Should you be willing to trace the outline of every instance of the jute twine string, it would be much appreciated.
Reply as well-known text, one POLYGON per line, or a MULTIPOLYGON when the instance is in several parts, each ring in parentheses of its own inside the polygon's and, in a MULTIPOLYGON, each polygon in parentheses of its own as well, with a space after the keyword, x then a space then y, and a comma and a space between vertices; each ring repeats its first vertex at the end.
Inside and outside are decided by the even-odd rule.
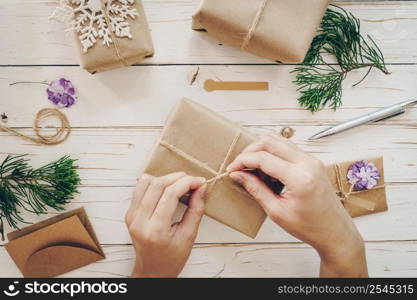
POLYGON ((214 176, 211 178, 206 180, 206 184, 210 184, 211 188, 215 185, 217 181, 229 175, 229 172, 224 172, 227 163, 240 137, 241 131, 239 127, 235 136, 228 149, 228 151, 222 163, 217 171, 212 168, 205 163, 202 162, 175 146, 170 144, 165 141, 161 139, 159 142, 160 145, 170 150, 186 160, 207 171, 214 176))
POLYGON ((29 141, 33 142, 37 144, 50 145, 55 145, 60 144, 68 138, 71 131, 70 123, 65 115, 57 109, 53 108, 46 108, 39 111, 36 116, 32 127, 37 137, 28 136, 17 131, 9 127, 0 124, 0 130, 4 131, 29 141), (43 135, 41 131, 40 123, 44 120, 48 119, 53 117, 58 118, 61 123, 59 127, 55 127, 57 133, 50 135, 43 135))
POLYGON ((260 21, 267 4, 268 0, 263 0, 263 1, 259 9, 258 10, 256 15, 242 43, 241 48, 243 50, 245 50, 248 46, 260 21))
MULTIPOLYGON (((351 195, 359 194, 365 191, 355 191, 354 189, 354 185, 351 185, 348 192, 346 194, 344 191, 342 180, 342 174, 341 169, 339 164, 335 164, 336 178, 339 192, 338 192, 340 199, 344 204, 346 203, 350 203, 370 211, 374 211, 375 209, 376 204, 373 202, 369 201, 365 199, 360 199, 361 203, 355 202, 350 202, 349 199, 351 195)), ((374 187, 370 190, 380 189, 385 187, 385 185, 378 185, 374 187)))
MULTIPOLYGON (((109 28, 109 32, 112 38, 116 55, 118 59, 123 65, 124 66, 128 66, 128 65, 123 56, 121 55, 117 38, 116 36, 111 29, 111 23, 106 9, 104 0, 101 0, 101 2, 102 6, 101 11, 104 17, 109 28)), ((111 2, 109 1, 107 5, 110 5, 111 2)))

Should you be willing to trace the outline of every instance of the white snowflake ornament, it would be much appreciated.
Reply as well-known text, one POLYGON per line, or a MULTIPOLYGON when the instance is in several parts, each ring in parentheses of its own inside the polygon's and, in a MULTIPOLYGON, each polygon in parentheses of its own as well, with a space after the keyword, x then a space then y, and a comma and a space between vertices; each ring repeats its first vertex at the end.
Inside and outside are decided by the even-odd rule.
POLYGON ((132 38, 128 19, 135 19, 138 14, 137 9, 132 7, 136 0, 61 0, 61 4, 59 5, 50 18, 69 23, 69 30, 74 30, 78 33, 80 41, 83 47, 84 54, 97 43, 97 39, 101 39, 103 45, 109 47, 115 37, 122 37, 132 38))

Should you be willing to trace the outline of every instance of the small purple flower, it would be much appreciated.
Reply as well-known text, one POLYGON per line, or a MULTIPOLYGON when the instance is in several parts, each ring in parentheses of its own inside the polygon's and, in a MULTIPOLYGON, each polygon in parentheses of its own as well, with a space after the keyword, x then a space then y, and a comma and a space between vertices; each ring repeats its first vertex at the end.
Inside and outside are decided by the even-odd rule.
POLYGON ((358 161, 351 166, 348 171, 347 177, 350 184, 354 185, 354 188, 358 191, 367 189, 371 189, 377 185, 377 182, 380 178, 379 171, 375 164, 371 162, 365 161, 358 161))
POLYGON ((48 98, 51 102, 60 107, 68 107, 72 106, 75 102, 77 98, 76 91, 73 85, 70 81, 63 78, 61 78, 51 82, 48 87, 46 91, 47 91, 48 98))

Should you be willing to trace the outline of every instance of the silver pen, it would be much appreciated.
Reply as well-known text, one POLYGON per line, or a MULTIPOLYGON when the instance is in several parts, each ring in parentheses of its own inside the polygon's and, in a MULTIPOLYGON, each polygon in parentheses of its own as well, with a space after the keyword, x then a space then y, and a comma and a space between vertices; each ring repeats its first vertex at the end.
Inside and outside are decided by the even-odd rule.
POLYGON ((417 100, 412 100, 404 101, 399 103, 376 111, 357 118, 353 119, 347 121, 326 129, 316 134, 309 138, 309 140, 316 140, 325 137, 333 135, 365 124, 381 121, 390 118, 394 117, 403 113, 409 108, 417 104, 417 100))

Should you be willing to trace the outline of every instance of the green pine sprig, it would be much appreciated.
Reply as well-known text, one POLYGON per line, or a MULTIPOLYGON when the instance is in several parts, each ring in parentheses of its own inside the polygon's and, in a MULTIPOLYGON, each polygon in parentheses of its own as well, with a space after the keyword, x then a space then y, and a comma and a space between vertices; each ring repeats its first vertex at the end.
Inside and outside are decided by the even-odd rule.
POLYGON ((17 229, 19 222, 26 223, 20 214, 21 210, 25 210, 39 215, 46 213, 48 207, 58 210, 63 210, 65 205, 71 200, 77 191, 77 187, 80 183, 80 178, 76 171, 75 160, 67 156, 62 157, 58 160, 36 169, 32 168, 28 163, 28 159, 23 155, 17 155, 13 156, 9 155, 5 159, 0 166, 0 224, 2 227, 4 217, 10 226, 17 229))
POLYGON ((301 106, 313 112, 316 112, 328 106, 335 110, 342 105, 342 84, 349 72, 359 69, 364 68, 368 69, 363 78, 353 86, 360 84, 369 74, 373 68, 378 69, 384 73, 390 74, 386 67, 384 57, 380 49, 373 39, 368 35, 364 38, 360 32, 360 20, 353 15, 342 8, 332 4, 333 9, 328 8, 321 23, 318 33, 313 40, 302 66, 298 67, 293 71, 297 74, 294 83, 298 86, 298 90, 301 94, 298 100, 301 106), (336 59, 337 64, 329 62, 329 56, 336 59))

